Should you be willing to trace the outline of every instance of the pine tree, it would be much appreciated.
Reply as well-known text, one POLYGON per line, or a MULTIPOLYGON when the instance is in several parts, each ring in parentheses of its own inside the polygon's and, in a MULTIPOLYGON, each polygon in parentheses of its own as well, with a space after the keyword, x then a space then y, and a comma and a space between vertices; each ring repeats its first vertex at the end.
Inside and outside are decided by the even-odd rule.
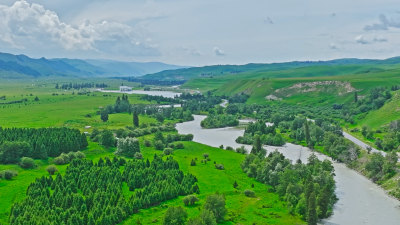
POLYGON ((312 192, 308 200, 307 218, 308 225, 317 225, 318 215, 317 217, 316 203, 316 199, 315 192, 312 192))
POLYGON ((138 111, 139 110, 135 109, 133 111, 133 123, 134 127, 139 127, 139 120, 138 111))
POLYGON ((357 103, 358 101, 358 93, 356 92, 354 92, 354 102, 357 103))
POLYGON ((308 122, 306 119, 304 126, 305 124, 305 138, 307 145, 310 145, 310 132, 308 122))
POLYGON ((102 110, 104 111, 101 111, 101 119, 103 122, 107 122, 109 118, 108 112, 106 110, 102 110))
POLYGON ((233 184, 233 187, 236 189, 238 186, 236 179, 233 184))

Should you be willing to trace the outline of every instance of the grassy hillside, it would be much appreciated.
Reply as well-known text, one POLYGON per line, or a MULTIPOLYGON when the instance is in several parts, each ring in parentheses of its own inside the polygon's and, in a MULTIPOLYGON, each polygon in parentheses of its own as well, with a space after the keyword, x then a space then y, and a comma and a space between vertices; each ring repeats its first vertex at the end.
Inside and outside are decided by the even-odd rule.
POLYGON ((142 79, 147 80, 159 80, 163 81, 174 80, 182 80, 189 81, 194 79, 203 78, 228 77, 233 76, 239 79, 258 78, 262 77, 267 78, 309 77, 326 76, 332 76, 348 74, 352 74, 376 72, 382 71, 393 68, 399 68, 395 63, 399 61, 398 57, 385 60, 370 60, 348 59, 343 59, 328 61, 321 61, 313 62, 309 61, 303 62, 291 62, 283 63, 261 64, 231 65, 218 65, 201 67, 197 67, 175 70, 169 70, 143 76, 142 79))
MULTIPOLYGON (((338 90, 326 88, 308 92, 297 92, 293 89, 293 93, 288 97, 282 97, 283 101, 291 103, 309 104, 318 103, 340 103, 352 97, 354 91, 356 91, 361 95, 371 88, 379 86, 391 86, 396 84, 400 84, 400 68, 394 69, 387 69, 383 71, 364 73, 350 74, 331 76, 298 77, 286 78, 270 78, 268 73, 260 73, 224 76, 213 78, 203 78, 191 80, 183 85, 182 88, 195 89, 206 91, 214 90, 216 94, 225 95, 232 95, 240 93, 245 93, 251 96, 247 103, 256 103, 263 104, 267 103, 266 96, 273 94, 277 89, 288 88, 296 84, 305 83, 329 81, 336 81, 350 84, 355 90, 345 93, 339 93, 338 90)), ((285 71, 289 74, 295 74, 295 71, 285 71)), ((314 66, 307 69, 314 69, 314 66)), ((316 71, 308 73, 312 74, 316 71)), ((304 67, 302 70, 306 71, 304 67)), ((324 85, 328 87, 329 85, 324 85)))

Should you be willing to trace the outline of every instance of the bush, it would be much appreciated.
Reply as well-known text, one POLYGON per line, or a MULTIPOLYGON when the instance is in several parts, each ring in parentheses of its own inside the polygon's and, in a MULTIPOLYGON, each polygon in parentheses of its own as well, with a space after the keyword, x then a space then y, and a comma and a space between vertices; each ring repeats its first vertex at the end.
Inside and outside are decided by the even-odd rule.
POLYGON ((66 164, 63 158, 59 156, 59 157, 54 158, 53 163, 57 165, 62 165, 66 164))
POLYGON ((248 197, 255 197, 255 195, 254 191, 247 189, 244 191, 244 194, 248 197))
POLYGON ((231 146, 227 146, 226 149, 226 150, 233 151, 234 150, 231 146))
POLYGON ((19 174, 15 171, 11 170, 3 170, 5 171, 1 171, 0 174, 0 178, 8 180, 11 180, 13 177, 18 175, 19 174))
POLYGON ((224 165, 222 164, 215 164, 215 168, 219 170, 224 170, 224 165))
POLYGON ((144 145, 147 147, 151 147, 151 141, 146 139, 145 141, 144 139, 144 145))
POLYGON ((71 161, 75 159, 76 157, 75 152, 69 152, 67 153, 69 160, 70 161, 71 161))
POLYGON ((173 153, 173 149, 171 148, 165 148, 163 152, 165 156, 166 155, 171 155, 173 153))
POLYGON ((31 158, 27 157, 23 157, 21 160, 20 165, 21 167, 26 169, 29 168, 34 168, 36 166, 34 160, 31 158))
POLYGON ((246 154, 247 152, 244 146, 239 147, 241 148, 236 148, 236 152, 242 154, 246 154))
POLYGON ((58 157, 60 157, 64 160, 64 164, 66 164, 70 162, 70 159, 68 154, 63 153, 58 157))
POLYGON ((54 175, 57 171, 58 173, 58 171, 57 167, 53 165, 49 165, 46 169, 46 170, 50 175, 54 175))
POLYGON ((184 225, 186 222, 188 216, 186 211, 181 207, 174 207, 172 206, 168 208, 164 216, 163 224, 166 225, 184 225))
POLYGON ((136 152, 140 152, 140 147, 138 139, 129 137, 127 138, 122 138, 118 140, 117 149, 117 150, 115 153, 115 154, 130 157, 134 157, 134 156, 136 152))
POLYGON ((79 151, 77 152, 75 152, 75 158, 82 159, 86 157, 86 156, 83 152, 79 151))
POLYGON ((142 153, 138 152, 136 152, 134 156, 134 158, 139 159, 143 159, 142 153))
POLYGON ((184 144, 182 143, 178 143, 175 145, 175 149, 184 149, 184 144))
POLYGON ((164 149, 164 145, 162 141, 160 140, 158 140, 154 142, 154 148, 157 150, 163 150, 164 149))
POLYGON ((183 202, 185 205, 186 206, 194 205, 197 201, 199 201, 198 197, 194 195, 189 195, 183 198, 183 202))
POLYGON ((193 159, 192 158, 190 166, 196 166, 196 161, 193 159))

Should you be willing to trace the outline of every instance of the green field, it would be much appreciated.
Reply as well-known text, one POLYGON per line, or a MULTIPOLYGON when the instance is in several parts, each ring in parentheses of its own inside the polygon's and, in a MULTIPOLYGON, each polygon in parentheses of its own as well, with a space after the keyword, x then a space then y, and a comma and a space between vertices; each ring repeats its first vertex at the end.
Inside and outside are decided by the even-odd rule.
MULTIPOLYGON (((173 155, 184 172, 190 172, 198 178, 198 184, 200 188, 199 202, 194 206, 186 207, 190 218, 198 215, 207 195, 218 192, 224 194, 226 198, 228 213, 225 218, 224 224, 305 224, 300 218, 289 214, 284 202, 280 200, 278 195, 270 192, 268 187, 250 178, 241 170, 240 165, 245 156, 236 153, 191 142, 184 142, 185 149, 176 150, 173 155), (208 164, 204 165, 200 163, 203 153, 209 153, 211 160, 208 164), (246 189, 251 189, 255 191, 257 197, 249 198, 242 193, 246 189), (213 161, 224 164, 225 170, 216 170, 213 161), (189 166, 192 158, 198 158, 197 166, 189 166), (237 191, 232 187, 235 180, 239 185, 237 191), (250 187, 254 183, 254 188, 250 187)), ((6 95, 6 101, 18 100, 22 98, 27 98, 28 102, 0 106, 0 126, 7 127, 63 127, 77 128, 83 131, 90 131, 94 128, 105 128, 114 129, 123 128, 132 124, 132 116, 126 113, 110 114, 108 122, 104 123, 96 113, 99 108, 115 102, 117 94, 103 95, 103 93, 95 92, 85 95, 72 94, 73 91, 65 91, 57 90, 53 87, 58 80, 43 80, 39 81, 5 81, 0 84, 0 96, 6 95), (85 129, 84 126, 92 126, 92 129, 85 129), (40 101, 33 101, 37 95, 40 101)), ((37 167, 33 169, 23 169, 18 165, 0 165, 0 170, 13 169, 19 174, 11 180, 0 180, 0 224, 7 224, 10 210, 13 203, 24 198, 28 185, 36 179, 47 174, 45 168, 52 163, 52 157, 47 160, 35 160, 37 167)), ((135 224, 138 220, 143 224, 160 224, 168 205, 179 205, 183 206, 182 197, 149 209, 143 210, 129 218, 124 224, 135 224)), ((96 143, 90 142, 88 147, 84 152, 88 159, 97 160, 101 157, 113 157, 115 148, 106 149, 96 143)), ((144 158, 152 158, 154 154, 162 153, 152 148, 144 147, 142 139, 151 139, 152 135, 141 137, 141 147, 144 158)), ((148 102, 140 100, 140 96, 130 94, 129 99, 131 104, 148 102)), ((156 119, 146 116, 140 116, 141 123, 155 123, 156 119)), ((67 165, 57 166, 60 173, 64 173, 67 165)), ((112 81, 117 85, 116 81, 112 81)))

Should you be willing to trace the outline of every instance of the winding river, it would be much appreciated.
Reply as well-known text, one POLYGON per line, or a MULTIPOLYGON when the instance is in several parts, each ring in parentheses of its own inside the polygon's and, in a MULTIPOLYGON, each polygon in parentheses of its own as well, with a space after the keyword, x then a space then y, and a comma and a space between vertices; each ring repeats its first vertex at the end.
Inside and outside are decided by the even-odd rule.
POLYGON ((97 91, 107 93, 113 93, 132 94, 137 94, 155 96, 162 96, 168 98, 173 98, 176 96, 180 96, 181 94, 181 93, 169 91, 152 91, 136 90, 128 91, 112 90, 96 89, 97 91))
MULTIPOLYGON (((336 189, 336 193, 339 199, 334 208, 334 214, 329 218, 324 220, 322 224, 333 225, 359 225, 363 224, 376 225, 400 225, 400 202, 388 196, 380 187, 356 172, 348 168, 343 164, 333 162, 335 170, 336 189)), ((236 143, 235 139, 243 134, 245 130, 234 128, 206 129, 201 128, 200 123, 206 116, 194 115, 194 121, 181 123, 176 126, 179 133, 184 134, 194 134, 194 141, 218 148, 220 145, 229 146, 236 148, 244 145, 236 143)), ((273 151, 276 149, 294 162, 299 159, 306 163, 308 157, 313 153, 311 149, 301 146, 288 143, 282 147, 265 146, 268 152, 273 151)), ((315 153, 319 159, 331 159, 328 157, 318 153, 315 153)), ((251 146, 245 146, 248 151, 251 146)))

